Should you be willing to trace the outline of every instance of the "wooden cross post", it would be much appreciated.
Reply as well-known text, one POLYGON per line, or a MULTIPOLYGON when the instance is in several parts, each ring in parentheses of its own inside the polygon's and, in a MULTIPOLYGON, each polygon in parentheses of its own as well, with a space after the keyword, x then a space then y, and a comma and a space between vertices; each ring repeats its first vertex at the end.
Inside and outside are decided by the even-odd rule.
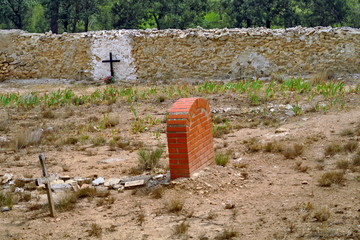
POLYGON ((110 55, 110 59, 109 60, 105 60, 101 61, 106 63, 109 62, 110 64, 111 77, 112 76, 114 76, 113 63, 114 62, 120 62, 120 60, 116 60, 112 58, 112 54, 110 51, 109 57, 110 55))
POLYGON ((46 179, 45 184, 46 189, 47 193, 48 202, 50 211, 50 215, 51 217, 55 217, 55 213, 54 204, 52 196, 51 189, 50 181, 48 177, 50 175, 48 175, 45 163, 45 156, 44 154, 40 154, 39 157, 42 169, 43 175, 44 178, 46 179))

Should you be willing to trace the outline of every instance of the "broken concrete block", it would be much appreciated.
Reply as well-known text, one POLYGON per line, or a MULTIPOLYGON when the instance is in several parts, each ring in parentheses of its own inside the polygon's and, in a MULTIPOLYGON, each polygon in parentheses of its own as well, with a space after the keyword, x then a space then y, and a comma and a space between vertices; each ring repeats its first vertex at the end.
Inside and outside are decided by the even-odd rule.
POLYGON ((139 180, 132 181, 126 182, 125 183, 125 188, 129 188, 134 187, 141 186, 145 184, 145 180, 143 179, 139 180))

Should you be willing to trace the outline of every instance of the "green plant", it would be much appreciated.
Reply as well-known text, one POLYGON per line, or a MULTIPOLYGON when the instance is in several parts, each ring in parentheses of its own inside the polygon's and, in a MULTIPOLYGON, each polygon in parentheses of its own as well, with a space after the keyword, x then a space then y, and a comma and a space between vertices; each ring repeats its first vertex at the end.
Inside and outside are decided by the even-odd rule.
POLYGON ((231 128, 228 120, 226 119, 224 124, 219 124, 213 123, 212 129, 213 137, 218 138, 222 137, 222 136, 227 134, 231 132, 230 131, 231 128))
POLYGON ((140 167, 145 170, 151 170, 159 166, 159 162, 161 157, 163 153, 163 149, 162 148, 158 148, 154 150, 143 149, 139 150, 138 155, 138 159, 140 167))
POLYGON ((100 146, 105 144, 106 143, 106 139, 100 136, 96 136, 98 137, 93 138, 91 141, 94 146, 100 146))
POLYGON ((218 152, 216 152, 215 155, 215 162, 217 165, 225 167, 229 161, 230 159, 230 155, 218 152))
POLYGON ((333 171, 331 172, 327 172, 322 175, 318 180, 318 182, 319 186, 324 187, 329 187, 333 184, 341 184, 343 183, 345 179, 344 178, 344 172, 342 171, 333 171))
POLYGON ((0 192, 0 207, 5 206, 9 207, 10 209, 12 208, 14 203, 13 194, 12 194, 9 192, 6 193, 0 192))

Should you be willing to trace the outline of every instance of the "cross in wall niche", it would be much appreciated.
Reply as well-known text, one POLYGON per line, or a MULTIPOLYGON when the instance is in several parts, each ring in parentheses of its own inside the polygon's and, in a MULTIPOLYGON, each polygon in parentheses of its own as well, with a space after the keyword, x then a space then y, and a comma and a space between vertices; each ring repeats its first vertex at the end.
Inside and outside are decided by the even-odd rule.
POLYGON ((112 58, 112 54, 111 52, 109 53, 110 59, 108 60, 103 60, 102 62, 108 63, 109 61, 110 65, 111 76, 114 76, 113 63, 114 62, 120 62, 120 60, 116 60, 112 58))

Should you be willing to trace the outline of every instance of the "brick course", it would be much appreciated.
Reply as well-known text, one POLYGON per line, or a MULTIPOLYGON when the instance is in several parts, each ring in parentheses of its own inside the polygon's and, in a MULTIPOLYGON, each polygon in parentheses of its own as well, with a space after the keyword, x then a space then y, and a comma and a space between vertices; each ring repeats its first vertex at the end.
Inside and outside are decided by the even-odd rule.
POLYGON ((214 154, 212 130, 212 124, 210 107, 207 101, 202 98, 182 98, 175 102, 169 111, 167 126, 168 149, 169 155, 169 160, 171 179, 175 179, 181 177, 190 177, 195 172, 214 163, 214 154))

